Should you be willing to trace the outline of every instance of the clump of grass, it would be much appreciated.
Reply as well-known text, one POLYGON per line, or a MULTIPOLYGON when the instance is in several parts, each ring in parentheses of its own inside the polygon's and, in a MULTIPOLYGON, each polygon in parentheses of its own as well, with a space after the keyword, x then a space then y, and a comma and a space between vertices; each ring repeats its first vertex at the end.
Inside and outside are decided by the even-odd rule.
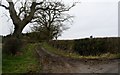
POLYGON ((35 72, 39 72, 41 69, 41 65, 40 65, 38 60, 36 56, 35 47, 37 45, 33 44, 26 44, 28 45, 24 46, 24 49, 23 47, 21 51, 23 52, 21 54, 16 56, 8 55, 3 55, 3 59, 2 61, 3 65, 2 63, 2 69, 3 73, 20 73, 35 72))

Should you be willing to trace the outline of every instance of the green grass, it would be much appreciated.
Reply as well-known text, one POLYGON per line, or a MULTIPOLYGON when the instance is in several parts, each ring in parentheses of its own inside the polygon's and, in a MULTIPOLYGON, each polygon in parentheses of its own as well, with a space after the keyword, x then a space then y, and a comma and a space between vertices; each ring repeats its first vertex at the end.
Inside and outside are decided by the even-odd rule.
POLYGON ((93 59, 106 58, 104 59, 108 58, 106 59, 116 58, 120 58, 120 53, 116 54, 111 54, 109 53, 103 54, 99 56, 82 56, 76 53, 72 53, 66 52, 62 50, 57 50, 59 49, 54 48, 48 44, 46 43, 44 43, 42 44, 45 49, 52 53, 66 57, 68 57, 77 59, 84 58, 89 59, 93 59))
POLYGON ((28 44, 25 46, 24 47, 21 51, 22 51, 21 54, 21 55, 14 56, 8 55, 3 55, 3 57, 2 64, 3 62, 2 67, 2 72, 5 73, 26 73, 31 71, 34 72, 39 72, 41 69, 41 65, 39 63, 35 50, 36 45, 34 44, 28 44))

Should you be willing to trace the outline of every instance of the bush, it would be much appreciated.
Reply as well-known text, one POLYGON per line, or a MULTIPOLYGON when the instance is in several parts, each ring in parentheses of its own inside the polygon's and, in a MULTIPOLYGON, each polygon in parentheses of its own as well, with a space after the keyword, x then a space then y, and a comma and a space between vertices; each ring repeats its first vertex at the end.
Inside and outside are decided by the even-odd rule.
POLYGON ((74 50, 80 54, 80 55, 87 56, 92 55, 93 56, 100 55, 107 52, 107 49, 106 42, 103 38, 102 40, 100 39, 82 39, 78 40, 75 40, 75 43, 74 50))
POLYGON ((116 37, 111 37, 109 38, 87 38, 83 39, 69 40, 62 40, 50 41, 50 42, 49 44, 54 47, 58 49, 59 49, 69 52, 74 52, 78 53, 83 56, 90 56, 88 55, 94 56, 103 54, 107 53, 116 54, 119 52, 120 54, 119 46, 120 42, 119 44, 120 40, 120 38, 116 37))
POLYGON ((49 44, 55 48, 60 49, 58 50, 63 50, 69 52, 73 52, 74 40, 52 40, 54 41, 50 41, 49 44))
POLYGON ((3 49, 3 53, 7 54, 11 54, 14 55, 18 52, 19 52, 22 46, 22 41, 21 40, 17 38, 11 38, 13 37, 9 38, 8 40, 8 37, 5 41, 4 39, 3 49))

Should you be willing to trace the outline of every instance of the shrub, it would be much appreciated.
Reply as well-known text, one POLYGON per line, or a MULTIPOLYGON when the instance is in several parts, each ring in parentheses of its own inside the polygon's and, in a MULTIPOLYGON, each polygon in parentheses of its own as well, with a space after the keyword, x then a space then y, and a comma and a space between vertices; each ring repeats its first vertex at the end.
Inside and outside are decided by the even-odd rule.
POLYGON ((83 39, 69 40, 61 40, 51 41, 49 44, 58 49, 59 49, 69 52, 74 52, 78 53, 83 56, 87 56, 91 55, 94 56, 103 54, 107 53, 116 54, 119 52, 120 54, 119 46, 120 42, 119 44, 120 40, 120 38, 115 37, 111 37, 109 38, 87 38, 83 39))
POLYGON ((8 40, 8 38, 4 41, 3 48, 3 53, 8 54, 10 54, 14 55, 18 52, 19 52, 22 46, 22 41, 20 39, 16 38, 14 38, 10 37, 8 40))
POLYGON ((81 55, 86 56, 93 55, 91 56, 100 55, 107 52, 107 49, 106 42, 103 38, 102 40, 100 39, 81 39, 79 40, 75 40, 75 43, 74 50, 80 54, 81 55))
POLYGON ((54 41, 50 41, 49 44, 54 47, 60 50, 63 50, 69 52, 73 52, 74 40, 52 40, 54 41))

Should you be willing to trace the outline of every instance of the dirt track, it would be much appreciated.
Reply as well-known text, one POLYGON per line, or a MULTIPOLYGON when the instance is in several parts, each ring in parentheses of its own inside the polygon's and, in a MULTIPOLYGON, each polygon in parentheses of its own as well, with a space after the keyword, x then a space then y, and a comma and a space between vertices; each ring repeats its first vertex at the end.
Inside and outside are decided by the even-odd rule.
POLYGON ((95 59, 97 60, 88 59, 90 60, 86 59, 74 59, 62 57, 48 52, 48 51, 43 48, 40 48, 40 47, 36 49, 37 52, 39 56, 40 60, 43 65, 43 73, 118 73, 118 64, 120 61, 120 59, 102 60, 95 59))

